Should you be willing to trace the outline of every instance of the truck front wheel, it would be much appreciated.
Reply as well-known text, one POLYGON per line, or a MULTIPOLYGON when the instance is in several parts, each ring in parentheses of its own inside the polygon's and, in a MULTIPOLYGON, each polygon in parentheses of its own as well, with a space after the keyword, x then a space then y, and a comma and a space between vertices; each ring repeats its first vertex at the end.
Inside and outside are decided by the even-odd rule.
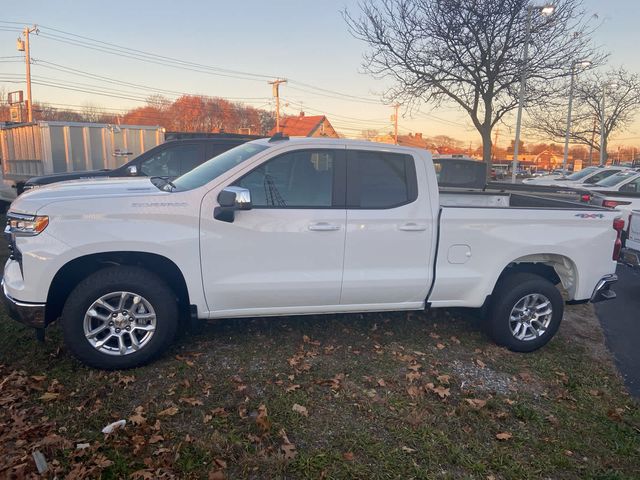
POLYGON ((177 302, 175 294, 165 283, 154 274, 139 267, 115 266, 100 270, 80 282, 68 297, 62 313, 62 326, 65 343, 70 351, 82 362, 93 367, 103 369, 125 369, 139 366, 149 362, 167 348, 175 336, 178 321, 177 302))
POLYGON ((486 321, 489 334, 496 343, 516 352, 528 352, 533 351, 545 345, 555 334, 559 327, 563 316, 564 302, 558 289, 549 281, 538 275, 527 273, 516 273, 501 279, 495 289, 486 321))

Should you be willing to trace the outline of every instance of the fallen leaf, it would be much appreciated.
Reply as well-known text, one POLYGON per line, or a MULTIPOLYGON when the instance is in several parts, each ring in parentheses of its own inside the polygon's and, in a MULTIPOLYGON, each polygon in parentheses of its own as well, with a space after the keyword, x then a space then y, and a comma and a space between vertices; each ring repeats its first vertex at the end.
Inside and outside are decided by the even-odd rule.
POLYGON ((419 372, 415 371, 411 371, 406 374, 405 377, 408 382, 411 383, 415 380, 421 377, 422 374, 419 372))
POLYGON ((130 418, 129 416, 129 421, 136 425, 141 425, 145 423, 146 423, 146 418, 143 416, 144 410, 142 406, 137 406, 134 411, 135 412, 130 418))
POLYGON ((267 408, 263 403, 258 407, 258 411, 256 419, 256 423, 260 429, 264 432, 269 431, 271 424, 268 418, 267 408))
POLYGON ((202 401, 198 399, 190 397, 184 397, 177 400, 182 403, 186 403, 192 406, 199 406, 204 405, 202 401))
POLYGON ((157 434, 150 436, 148 443, 150 444, 154 444, 159 442, 164 441, 164 437, 161 435, 157 434))
POLYGON ((46 375, 35 375, 30 377, 37 382, 43 381, 47 378, 46 375))
POLYGON ((158 415, 159 416, 173 416, 178 413, 179 409, 177 408, 179 407, 173 406, 159 412, 158 415))
POLYGON ((415 453, 417 450, 404 446, 402 446, 401 449, 403 452, 408 453, 415 453))
POLYGON ((478 409, 482 408, 486 405, 486 401, 484 400, 472 398, 468 398, 464 400, 474 408, 478 409))
POLYGON ((421 392, 421 389, 413 385, 410 385, 406 390, 410 397, 415 398, 419 396, 421 392))
POLYGON ((380 387, 386 387, 386 384, 384 380, 383 379, 379 379, 377 382, 377 385, 380 387))
POLYGON ((450 339, 452 342, 459 345, 462 342, 455 336, 451 336, 450 339))
POLYGON ((352 461, 354 460, 354 456, 353 452, 347 452, 343 453, 343 459, 347 461, 352 461))
POLYGON ((227 468, 227 464, 226 461, 222 459, 217 458, 215 459, 214 460, 215 464, 221 469, 225 469, 227 468))
POLYGON ((440 337, 441 336, 436 333, 432 332, 431 331, 430 336, 431 338, 435 339, 439 339, 440 337))
POLYGON ((56 400, 60 397, 60 393, 50 392, 45 392, 40 398, 41 400, 45 402, 49 402, 55 400, 56 400))
POLYGON ((450 380, 450 376, 448 375, 441 375, 437 377, 437 380, 442 383, 448 385, 450 380))
POLYGON ((294 384, 296 385, 292 385, 286 388, 286 392, 289 393, 294 391, 300 388, 300 385, 298 384, 294 384))
POLYGON ((306 417, 308 416, 308 412, 307 408, 303 406, 296 403, 296 404, 293 405, 292 409, 293 411, 302 415, 306 417))
POLYGON ((225 480, 225 475, 223 471, 218 469, 214 470, 211 470, 208 474, 208 480, 225 480))
POLYGON ((512 438, 512 434, 508 432, 502 432, 496 434, 496 438, 499 440, 504 441, 508 440, 512 438))
POLYGON ((440 350, 444 349, 445 347, 445 345, 441 343, 437 343, 436 346, 437 349, 440 350))
POLYGON ((486 366, 486 365, 482 360, 478 359, 476 359, 476 364, 481 368, 485 368, 486 366))
POLYGON ((433 388, 432 391, 440 396, 440 398, 445 398, 449 396, 450 394, 450 389, 442 386, 440 386, 433 388))
POLYGON ((279 433, 283 441, 283 443, 280 448, 282 452, 284 460, 288 460, 293 459, 297 454, 296 448, 294 444, 290 442, 288 438, 284 429, 281 429, 279 433))

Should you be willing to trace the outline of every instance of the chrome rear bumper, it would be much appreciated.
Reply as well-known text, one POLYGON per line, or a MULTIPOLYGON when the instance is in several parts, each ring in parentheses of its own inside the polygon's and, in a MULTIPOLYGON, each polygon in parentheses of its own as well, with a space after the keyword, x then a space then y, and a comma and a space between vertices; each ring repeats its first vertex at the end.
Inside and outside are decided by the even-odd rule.
POLYGON ((611 300, 616 298, 616 294, 611 288, 612 285, 617 282, 618 278, 616 274, 612 274, 604 276, 600 279, 595 288, 591 297, 590 302, 595 303, 606 300, 611 300))
POLYGON ((10 317, 19 322, 31 327, 41 329, 45 327, 45 310, 46 304, 22 302, 13 298, 8 294, 3 281, 2 280, 3 302, 10 317))

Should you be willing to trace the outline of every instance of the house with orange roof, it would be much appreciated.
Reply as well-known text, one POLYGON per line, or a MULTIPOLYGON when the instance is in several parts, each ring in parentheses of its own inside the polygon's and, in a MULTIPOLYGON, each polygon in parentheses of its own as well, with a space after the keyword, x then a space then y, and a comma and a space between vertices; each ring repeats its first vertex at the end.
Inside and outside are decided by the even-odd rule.
MULTIPOLYGON (((324 137, 339 138, 339 136, 325 115, 312 116, 306 116, 303 111, 297 116, 293 116, 283 117, 280 121, 280 130, 283 135, 291 137, 324 137)), ((275 135, 276 131, 275 127, 269 132, 269 136, 275 135)))

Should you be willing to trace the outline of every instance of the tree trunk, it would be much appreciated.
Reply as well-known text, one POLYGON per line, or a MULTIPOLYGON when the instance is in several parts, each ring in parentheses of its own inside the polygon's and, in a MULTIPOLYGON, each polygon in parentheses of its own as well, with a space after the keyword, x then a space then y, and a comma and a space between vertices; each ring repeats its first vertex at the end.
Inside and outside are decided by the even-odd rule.
POLYGON ((602 145, 600 146, 602 150, 602 160, 603 164, 601 165, 606 165, 608 157, 607 152, 608 138, 607 140, 606 135, 603 139, 602 145))
POLYGON ((487 180, 490 181, 491 179, 492 157, 492 149, 491 128, 483 128, 480 132, 482 140, 483 161, 487 164, 487 180))

